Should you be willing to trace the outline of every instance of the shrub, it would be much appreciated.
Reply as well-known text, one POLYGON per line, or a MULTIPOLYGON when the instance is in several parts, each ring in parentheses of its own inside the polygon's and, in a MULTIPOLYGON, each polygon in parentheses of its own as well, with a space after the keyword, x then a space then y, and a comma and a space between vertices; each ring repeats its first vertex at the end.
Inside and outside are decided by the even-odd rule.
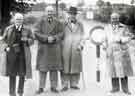
POLYGON ((37 18, 33 16, 28 16, 30 17, 26 17, 24 20, 24 24, 28 25, 33 24, 35 24, 37 20, 37 18))

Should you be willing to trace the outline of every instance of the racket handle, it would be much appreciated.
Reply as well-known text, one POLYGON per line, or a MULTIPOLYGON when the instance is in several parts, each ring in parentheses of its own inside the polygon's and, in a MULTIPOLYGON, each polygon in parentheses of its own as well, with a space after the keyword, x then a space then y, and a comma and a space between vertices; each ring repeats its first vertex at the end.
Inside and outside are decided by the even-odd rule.
POLYGON ((97 70, 96 72, 97 82, 100 82, 100 70, 97 70))

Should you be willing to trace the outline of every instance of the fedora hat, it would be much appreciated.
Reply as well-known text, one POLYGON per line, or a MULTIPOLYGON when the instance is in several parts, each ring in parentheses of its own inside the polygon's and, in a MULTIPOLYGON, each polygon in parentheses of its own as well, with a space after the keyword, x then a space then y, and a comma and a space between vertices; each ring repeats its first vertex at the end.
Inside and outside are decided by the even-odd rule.
POLYGON ((75 16, 78 12, 77 8, 75 7, 73 7, 71 6, 68 11, 69 14, 75 14, 75 16))

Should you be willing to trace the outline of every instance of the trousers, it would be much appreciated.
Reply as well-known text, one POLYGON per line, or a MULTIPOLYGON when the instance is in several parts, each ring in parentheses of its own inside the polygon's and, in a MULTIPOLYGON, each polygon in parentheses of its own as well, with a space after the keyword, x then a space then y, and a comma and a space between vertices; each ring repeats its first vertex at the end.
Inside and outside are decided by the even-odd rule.
POLYGON ((70 74, 68 74, 61 72, 62 86, 65 87, 69 87, 67 86, 74 87, 78 86, 78 85, 80 78, 80 73, 70 74))
MULTIPOLYGON (((57 88, 58 82, 58 72, 56 71, 49 71, 50 81, 51 84, 51 88, 57 88)), ((46 84, 46 82, 47 72, 45 72, 39 71, 39 88, 45 88, 46 84)))
POLYGON ((127 76, 123 78, 120 78, 112 78, 112 89, 115 90, 119 91, 120 89, 119 79, 121 80, 121 86, 123 91, 128 91, 129 90, 128 87, 128 77, 127 76))
MULTIPOLYGON (((11 94, 15 94, 16 92, 16 76, 10 76, 9 79, 9 93, 11 94)), ((19 81, 18 88, 18 92, 19 94, 23 94, 24 90, 24 86, 25 78, 24 76, 19 76, 19 81)))

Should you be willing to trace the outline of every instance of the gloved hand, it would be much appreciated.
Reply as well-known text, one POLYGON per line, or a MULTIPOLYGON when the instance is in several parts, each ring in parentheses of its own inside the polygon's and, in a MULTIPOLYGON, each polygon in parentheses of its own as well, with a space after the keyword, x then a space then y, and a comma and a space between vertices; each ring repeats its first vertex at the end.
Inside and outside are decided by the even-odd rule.
POLYGON ((120 36, 115 36, 113 39, 114 42, 120 43, 121 41, 121 40, 120 36))
POLYGON ((121 41, 122 43, 126 43, 130 41, 132 39, 128 37, 121 37, 121 41))
POLYGON ((0 40, 3 40, 3 38, 4 37, 0 36, 0 40))
POLYGON ((80 44, 77 48, 77 51, 82 51, 83 50, 83 46, 81 45, 80 44))
POLYGON ((53 43, 55 40, 56 39, 52 36, 49 36, 48 39, 48 43, 53 43))
POLYGON ((25 42, 29 41, 28 40, 28 38, 26 37, 22 37, 21 40, 25 42))
POLYGON ((5 50, 7 52, 11 51, 10 50, 10 47, 6 47, 5 50))

